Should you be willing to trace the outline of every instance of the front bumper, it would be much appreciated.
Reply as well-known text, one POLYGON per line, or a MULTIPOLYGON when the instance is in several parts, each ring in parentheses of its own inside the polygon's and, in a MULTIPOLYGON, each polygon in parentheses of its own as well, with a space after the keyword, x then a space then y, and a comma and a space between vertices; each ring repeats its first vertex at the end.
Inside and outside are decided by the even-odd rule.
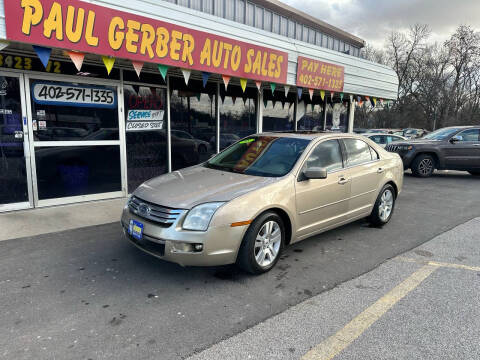
POLYGON ((130 242, 143 251, 160 259, 179 264, 183 266, 214 266, 231 264, 236 262, 237 254, 247 227, 231 227, 228 225, 216 227, 210 227, 206 232, 182 230, 181 225, 186 215, 186 212, 179 217, 175 223, 168 227, 163 226, 154 222, 150 221, 131 213, 127 206, 125 207, 122 214, 121 222, 126 237, 130 242), (128 227, 131 219, 141 222, 144 226, 143 233, 143 239, 139 241, 135 239, 128 234, 128 227), (203 244, 203 249, 199 252, 186 252, 177 250, 182 243, 193 244, 203 244))

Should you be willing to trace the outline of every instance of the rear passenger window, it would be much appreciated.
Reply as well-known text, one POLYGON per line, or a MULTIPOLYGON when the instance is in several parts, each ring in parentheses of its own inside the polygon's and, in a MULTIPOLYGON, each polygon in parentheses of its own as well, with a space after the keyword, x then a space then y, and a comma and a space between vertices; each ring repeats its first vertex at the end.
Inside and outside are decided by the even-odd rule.
POLYGON ((305 165, 306 169, 313 167, 324 168, 329 172, 344 168, 343 167, 343 161, 341 149, 340 144, 338 140, 328 140, 319 144, 312 153, 309 157, 305 165))
MULTIPOLYGON (((378 154, 375 158, 371 152, 370 147, 363 141, 356 139, 343 139, 346 148, 347 154, 347 165, 348 167, 360 165, 371 161, 374 159, 378 159, 378 154)), ((376 154, 376 153, 372 148, 372 152, 376 154)))

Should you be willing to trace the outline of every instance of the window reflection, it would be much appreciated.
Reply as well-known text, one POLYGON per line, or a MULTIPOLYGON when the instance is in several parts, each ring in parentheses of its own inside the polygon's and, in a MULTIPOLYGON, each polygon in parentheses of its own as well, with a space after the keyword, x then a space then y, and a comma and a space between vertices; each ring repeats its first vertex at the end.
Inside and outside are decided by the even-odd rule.
POLYGON ((167 153, 166 128, 166 89, 162 88, 134 85, 124 85, 126 133, 127 170, 128 182, 128 189, 129 193, 133 192, 140 184, 152 178, 168 172, 167 153))
POLYGON ((32 91, 31 100, 34 140, 41 141, 119 140, 118 128, 118 117, 117 92, 115 87, 101 86, 84 84, 31 80, 30 84, 32 91))
POLYGON ((241 88, 237 86, 229 85, 227 92, 222 85, 220 91, 220 150, 224 149, 240 139, 256 132, 257 117, 256 116, 256 100, 258 92, 256 88, 247 88, 244 94, 241 88))
POLYGON ((185 84, 184 80, 179 78, 171 78, 172 95, 171 96, 171 128, 172 150, 172 166, 173 170, 179 169, 206 161, 209 158, 216 152, 216 117, 215 113, 216 109, 215 101, 216 87, 215 83, 208 84, 204 89, 202 82, 198 81, 190 80, 188 88, 185 84))
POLYGON ((292 92, 286 98, 283 89, 278 89, 273 95, 271 90, 264 90, 263 95, 264 102, 263 117, 263 131, 294 131, 294 105, 296 94, 292 92))
POLYGON ((309 95, 303 94, 301 99, 299 100, 297 118, 297 130, 306 130, 319 131, 323 130, 324 119, 323 112, 323 102, 320 96, 314 96, 311 101, 309 95))

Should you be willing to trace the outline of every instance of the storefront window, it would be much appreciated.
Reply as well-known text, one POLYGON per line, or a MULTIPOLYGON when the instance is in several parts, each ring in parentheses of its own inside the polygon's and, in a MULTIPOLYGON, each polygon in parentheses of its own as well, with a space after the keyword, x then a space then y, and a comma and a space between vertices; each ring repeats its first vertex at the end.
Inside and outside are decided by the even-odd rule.
POLYGON ((172 150, 172 169, 175 170, 194 165, 207 160, 216 152, 216 107, 215 103, 216 93, 216 83, 209 83, 204 89, 201 81, 190 80, 188 87, 185 84, 184 80, 179 78, 171 78, 171 128, 172 150))
POLYGON ((257 132, 256 100, 258 92, 256 88, 247 88, 244 94, 240 87, 230 85, 227 92, 222 85, 220 91, 220 150, 222 150, 240 139, 257 132))
POLYGON ((323 103, 320 97, 314 96, 312 101, 309 96, 304 94, 299 102, 298 106, 297 121, 297 130, 304 130, 321 131, 323 128, 324 119, 323 118, 323 103))
POLYGON ((133 192, 139 185, 147 180, 168 172, 166 124, 167 118, 166 111, 166 89, 162 88, 137 85, 124 85, 126 127, 127 176, 128 180, 128 189, 129 193, 133 192))
POLYGON ((35 141, 83 141, 114 140, 119 140, 118 123, 118 109, 117 92, 115 87, 40 80, 30 80, 33 131, 35 141))
POLYGON ((294 131, 294 103, 296 94, 290 93, 285 98, 283 90, 277 90, 273 96, 271 90, 264 90, 263 96, 264 102, 263 106, 265 106, 263 110, 263 132, 272 131, 294 131))

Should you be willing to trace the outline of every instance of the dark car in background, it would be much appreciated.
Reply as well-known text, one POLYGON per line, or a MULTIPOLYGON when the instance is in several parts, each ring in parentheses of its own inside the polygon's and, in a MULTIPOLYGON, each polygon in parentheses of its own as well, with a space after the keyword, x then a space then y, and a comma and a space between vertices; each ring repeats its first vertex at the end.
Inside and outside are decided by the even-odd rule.
POLYGON ((399 153, 403 161, 405 169, 411 169, 414 175, 420 177, 428 177, 432 175, 435 170, 453 170, 466 171, 475 176, 480 176, 480 126, 459 126, 440 129, 429 134, 420 139, 416 139, 396 142, 386 146, 387 151, 399 153))

